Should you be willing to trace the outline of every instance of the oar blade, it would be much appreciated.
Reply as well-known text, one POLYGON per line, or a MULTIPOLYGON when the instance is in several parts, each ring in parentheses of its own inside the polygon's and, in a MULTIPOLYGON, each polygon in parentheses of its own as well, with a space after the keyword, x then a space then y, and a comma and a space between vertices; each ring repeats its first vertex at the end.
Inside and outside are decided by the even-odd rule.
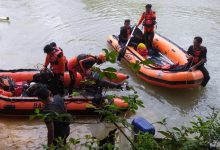
POLYGON ((124 57, 126 50, 125 46, 124 48, 121 48, 119 52, 119 54, 117 60, 120 61, 122 61, 120 60, 124 57))

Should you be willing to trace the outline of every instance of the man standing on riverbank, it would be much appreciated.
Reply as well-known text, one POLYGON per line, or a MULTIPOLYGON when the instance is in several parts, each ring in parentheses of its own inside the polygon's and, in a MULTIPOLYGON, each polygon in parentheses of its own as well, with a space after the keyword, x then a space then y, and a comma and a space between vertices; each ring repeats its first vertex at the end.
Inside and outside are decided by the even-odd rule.
POLYGON ((152 47, 153 40, 154 36, 154 32, 156 21, 156 14, 152 9, 151 10, 152 6, 151 4, 147 4, 146 7, 146 11, 142 13, 142 15, 138 22, 137 27, 142 23, 144 27, 144 40, 146 45, 148 49, 151 49, 152 47))
POLYGON ((190 56, 189 58, 190 62, 189 65, 190 63, 190 69, 188 70, 192 71, 199 70, 203 73, 204 77, 204 78, 201 85, 204 87, 205 87, 210 79, 209 73, 205 67, 204 66, 205 62, 206 64, 207 59, 206 54, 207 56, 207 51, 206 47, 205 47, 201 45, 203 40, 201 37, 195 37, 193 43, 194 44, 190 46, 187 52, 190 56))
POLYGON ((69 122, 69 118, 65 117, 60 118, 57 114, 59 115, 68 113, 67 112, 65 107, 63 98, 59 95, 55 95, 54 97, 51 97, 51 93, 50 92, 46 87, 47 86, 44 86, 40 87, 37 93, 38 97, 45 105, 43 112, 46 114, 45 123, 47 127, 48 133, 47 135, 48 141, 47 145, 50 146, 53 144, 54 146, 59 147, 61 143, 62 144, 66 144, 66 140, 69 135, 70 131, 69 122), (60 137, 63 141, 61 141, 57 142, 60 137))

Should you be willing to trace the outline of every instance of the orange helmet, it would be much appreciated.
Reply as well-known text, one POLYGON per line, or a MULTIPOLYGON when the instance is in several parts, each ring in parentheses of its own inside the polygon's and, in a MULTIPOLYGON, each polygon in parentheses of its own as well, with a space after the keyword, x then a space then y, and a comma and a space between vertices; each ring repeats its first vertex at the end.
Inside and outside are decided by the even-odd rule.
POLYGON ((97 58, 98 60, 97 64, 101 64, 105 62, 106 60, 106 56, 102 53, 100 54, 99 54, 97 58))

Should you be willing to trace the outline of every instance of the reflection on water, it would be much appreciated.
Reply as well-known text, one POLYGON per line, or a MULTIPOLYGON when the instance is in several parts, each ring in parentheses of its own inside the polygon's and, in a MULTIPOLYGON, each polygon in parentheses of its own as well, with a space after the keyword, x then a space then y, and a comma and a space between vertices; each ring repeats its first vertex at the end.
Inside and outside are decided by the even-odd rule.
MULTIPOLYGON (((10 23, 0 22, 0 68, 6 69, 13 68, 30 68, 38 63, 42 63, 44 59, 44 55, 42 49, 45 44, 55 40, 63 49, 68 58, 83 52, 98 54, 102 48, 106 47, 106 39, 109 34, 119 34, 119 27, 123 24, 123 20, 131 17, 132 23, 136 23, 140 15, 144 9, 145 0, 67 0, 50 0, 46 1, 40 0, 0 0, 0 16, 10 16, 10 23)), ((114 65, 117 68, 131 76, 129 80, 131 85, 135 86, 146 107, 139 110, 137 115, 147 117, 152 123, 162 118, 167 117, 169 122, 174 122, 178 125, 189 122, 192 116, 196 114, 205 114, 208 109, 208 105, 220 107, 220 100, 217 98, 220 97, 220 80, 218 67, 220 54, 219 42, 220 36, 220 0, 214 0, 210 1, 202 0, 190 0, 180 1, 176 0, 162 1, 151 0, 147 2, 152 3, 157 13, 158 23, 157 32, 161 33, 181 46, 186 50, 191 43, 194 36, 201 35, 204 39, 204 44, 208 49, 208 62, 207 67, 211 75, 211 81, 205 89, 201 88, 195 89, 182 90, 168 89, 152 86, 139 80, 124 64, 114 65)), ((0 130, 0 145, 10 146, 11 149, 20 149, 24 143, 23 149, 36 149, 39 143, 45 143, 46 130, 44 124, 31 121, 27 119, 16 119, 0 118, 0 127, 5 130, 0 130)), ((73 134, 79 135, 83 132, 87 130, 87 126, 80 127, 74 124, 72 128, 76 126, 81 129, 81 133, 72 129, 73 134)))

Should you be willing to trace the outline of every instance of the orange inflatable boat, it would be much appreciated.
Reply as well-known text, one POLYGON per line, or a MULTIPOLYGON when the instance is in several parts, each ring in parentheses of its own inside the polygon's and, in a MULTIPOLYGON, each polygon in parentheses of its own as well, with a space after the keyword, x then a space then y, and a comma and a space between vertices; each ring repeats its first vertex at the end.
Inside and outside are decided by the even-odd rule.
MULTIPOLYGON (((201 85, 203 79, 203 75, 201 71, 198 70, 191 72, 187 70, 183 70, 179 69, 180 70, 170 69, 164 69, 165 66, 171 63, 174 64, 179 64, 175 67, 187 65, 186 64, 188 63, 187 56, 186 52, 181 48, 177 45, 166 38, 158 34, 155 34, 153 45, 154 49, 157 49, 159 52, 163 57, 157 56, 159 57, 149 57, 149 60, 150 59, 156 63, 160 63, 161 67, 159 68, 158 69, 158 65, 153 64, 147 65, 141 65, 141 67, 138 73, 137 74, 138 77, 148 83, 159 86, 169 88, 193 88, 197 87, 201 85)), ((135 63, 137 61, 142 61, 146 60, 133 48, 135 47, 128 46, 124 57, 123 60, 124 61, 130 66, 131 63, 135 63)), ((120 51, 120 46, 118 43, 118 38, 119 37, 112 35, 108 37, 107 41, 111 48, 114 50, 118 52, 120 51)))
MULTIPOLYGON (((2 89, 0 89, 0 115, 28 115, 33 114, 35 109, 38 108, 38 109, 42 109, 44 105, 43 104, 37 97, 27 97, 19 95, 15 95, 14 93, 9 91, 5 91, 2 89)), ((64 98, 66 106, 67 109, 69 113, 76 115, 88 115, 95 114, 94 110, 101 109, 102 109, 103 105, 98 106, 92 101, 96 98, 92 96, 74 96, 70 97, 66 96, 64 98)), ((0 69, 0 77, 3 76, 11 77, 15 82, 16 91, 22 84, 22 82, 30 81, 33 79, 33 75, 40 72, 33 70, 20 70, 2 71, 0 69)), ((106 99, 108 104, 112 103, 119 107, 124 109, 128 108, 128 104, 123 100, 120 98, 114 98, 113 100, 109 100, 104 97, 102 97, 102 99, 106 99)), ((128 78, 128 76, 121 73, 117 73, 115 74, 119 77, 113 82, 118 82, 118 83, 122 82, 128 78)), ((68 73, 65 73, 65 84, 67 87, 70 81, 68 73)), ((78 75, 77 82, 79 83, 82 79, 79 73, 78 75)))
MULTIPOLYGON (((29 81, 33 80, 33 76, 38 73, 40 72, 34 69, 18 69, 16 70, 0 70, 0 76, 8 76, 12 78, 15 82, 25 81, 29 81)), ((115 73, 117 77, 114 79, 105 79, 111 81, 115 83, 120 83, 124 81, 129 78, 129 76, 119 72, 115 72, 115 73)), ((64 75, 64 85, 67 87, 70 83, 70 79, 69 74, 67 71, 64 75)), ((78 73, 77 72, 77 77, 76 81, 79 86, 82 80, 82 76, 78 73)))

